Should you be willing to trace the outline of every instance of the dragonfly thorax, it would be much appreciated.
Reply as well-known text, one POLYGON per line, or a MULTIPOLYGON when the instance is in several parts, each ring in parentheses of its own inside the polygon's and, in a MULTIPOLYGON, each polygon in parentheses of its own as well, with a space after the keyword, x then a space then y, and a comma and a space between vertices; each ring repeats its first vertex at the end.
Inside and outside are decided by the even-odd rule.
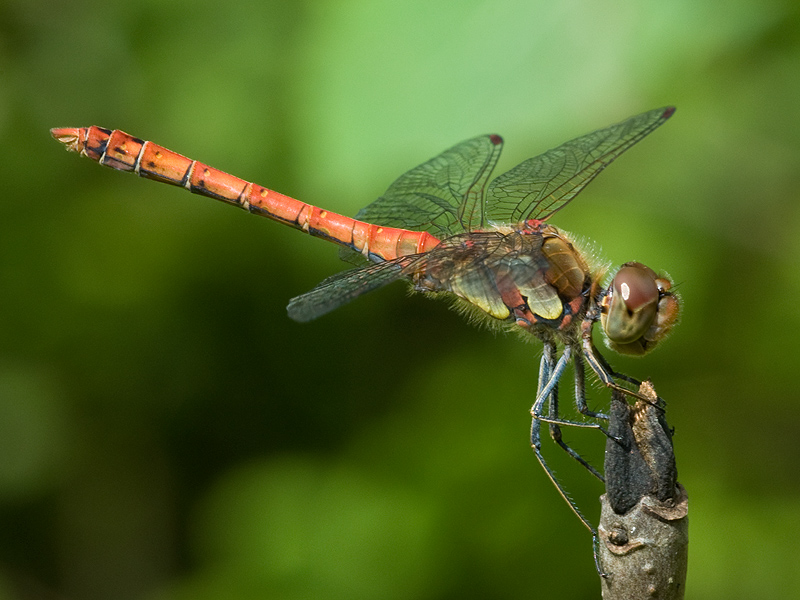
POLYGON ((553 299, 550 312, 538 296, 532 295, 526 297, 528 311, 518 311, 515 315, 517 325, 541 338, 556 337, 569 344, 579 337, 579 326, 596 294, 597 284, 603 271, 589 262, 592 256, 576 248, 567 233, 541 221, 529 220, 522 224, 519 231, 523 236, 541 236, 541 256, 545 265, 541 273, 542 284, 546 286, 553 299))
POLYGON ((533 229, 528 221, 515 227, 501 226, 489 231, 470 232, 450 237, 425 255, 420 264, 414 264, 413 281, 418 292, 448 292, 467 302, 466 308, 477 308, 500 322, 513 323, 538 336, 555 334, 559 337, 574 337, 579 323, 586 311, 588 299, 593 297, 593 286, 597 278, 581 254, 563 232, 550 225, 538 221, 533 229))

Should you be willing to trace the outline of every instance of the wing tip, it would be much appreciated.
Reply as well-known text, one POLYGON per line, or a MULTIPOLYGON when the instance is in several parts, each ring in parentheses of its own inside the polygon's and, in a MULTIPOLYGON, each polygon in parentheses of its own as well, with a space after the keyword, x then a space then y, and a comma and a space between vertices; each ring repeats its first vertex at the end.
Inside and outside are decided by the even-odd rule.
POLYGON ((286 309, 288 317, 292 320, 299 323, 306 323, 313 320, 320 315, 304 309, 293 304, 291 300, 286 309))

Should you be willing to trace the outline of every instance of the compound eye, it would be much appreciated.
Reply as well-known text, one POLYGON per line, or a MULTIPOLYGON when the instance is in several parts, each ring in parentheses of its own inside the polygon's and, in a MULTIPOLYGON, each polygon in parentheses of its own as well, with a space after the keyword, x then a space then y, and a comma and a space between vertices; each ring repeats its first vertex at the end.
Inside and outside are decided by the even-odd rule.
POLYGON ((635 312, 646 306, 656 303, 659 296, 658 277, 652 269, 640 263, 628 263, 619 270, 612 283, 615 294, 619 294, 628 310, 635 312))
POLYGON ((641 263, 631 262, 622 266, 612 281, 609 292, 610 302, 607 298, 607 309, 603 315, 602 324, 605 332, 610 341, 619 344, 628 344, 640 340, 648 331, 656 318, 660 294, 656 273, 641 263))

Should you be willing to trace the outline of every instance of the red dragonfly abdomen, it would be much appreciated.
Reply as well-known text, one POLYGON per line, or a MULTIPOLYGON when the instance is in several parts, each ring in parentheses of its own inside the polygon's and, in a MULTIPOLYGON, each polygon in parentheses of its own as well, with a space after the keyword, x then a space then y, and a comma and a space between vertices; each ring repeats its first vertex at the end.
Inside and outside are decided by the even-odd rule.
POLYGON ((373 260, 389 260, 402 256, 425 252, 437 246, 441 241, 429 233, 379 226, 363 222, 316 207, 229 174, 169 150, 152 142, 142 140, 119 130, 110 130, 95 126, 81 128, 54 128, 50 133, 70 150, 77 152, 113 169, 134 172, 143 177, 186 188, 191 192, 226 202, 291 226, 317 237, 328 239, 354 250, 373 260))

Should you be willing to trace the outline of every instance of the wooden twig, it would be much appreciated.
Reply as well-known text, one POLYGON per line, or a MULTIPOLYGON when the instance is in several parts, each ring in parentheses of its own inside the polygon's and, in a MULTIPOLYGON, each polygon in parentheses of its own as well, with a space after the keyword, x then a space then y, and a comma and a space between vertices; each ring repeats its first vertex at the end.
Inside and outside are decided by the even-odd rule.
POLYGON ((621 393, 615 392, 612 396, 609 431, 605 460, 606 493, 601 498, 602 508, 598 532, 600 565, 605 575, 602 581, 602 597, 606 600, 680 600, 684 598, 688 553, 688 500, 685 489, 677 482, 677 472, 670 430, 665 419, 664 405, 649 382, 644 382, 638 392, 648 401, 638 400, 632 408, 621 393))

